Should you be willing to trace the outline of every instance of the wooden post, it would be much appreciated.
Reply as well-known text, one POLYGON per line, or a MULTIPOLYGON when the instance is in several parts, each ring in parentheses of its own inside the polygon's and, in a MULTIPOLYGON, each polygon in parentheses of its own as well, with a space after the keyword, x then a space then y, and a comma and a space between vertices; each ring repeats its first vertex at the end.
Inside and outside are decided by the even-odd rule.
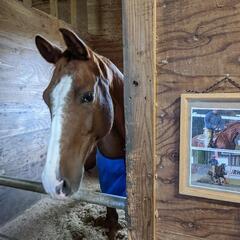
POLYGON ((87 0, 71 0, 71 23, 74 27, 78 28, 80 31, 87 32, 88 30, 88 15, 87 0))
POLYGON ((30 8, 32 7, 32 0, 23 0, 23 3, 25 7, 30 8))
POLYGON ((156 76, 156 0, 123 0, 123 32, 124 50, 125 100, 125 110, 127 141, 126 145, 127 157, 127 175, 129 232, 128 236, 130 240, 150 240, 155 239, 155 158, 155 138, 156 76))
POLYGON ((50 14, 53 16, 58 17, 58 0, 50 0, 50 14))

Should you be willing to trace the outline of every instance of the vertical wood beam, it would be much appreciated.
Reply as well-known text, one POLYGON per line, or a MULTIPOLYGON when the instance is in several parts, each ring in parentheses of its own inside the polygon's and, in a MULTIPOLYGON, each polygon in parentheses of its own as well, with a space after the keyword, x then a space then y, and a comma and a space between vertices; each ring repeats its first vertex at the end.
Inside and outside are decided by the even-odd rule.
POLYGON ((128 199, 128 211, 129 229, 128 236, 130 240, 150 240, 155 239, 155 171, 155 135, 156 89, 156 0, 123 0, 123 29, 124 53, 125 97, 125 112, 127 139, 126 147, 127 155, 127 177, 128 199))
POLYGON ((28 8, 31 8, 32 6, 32 0, 23 0, 23 5, 28 8))
POLYGON ((53 16, 58 17, 58 0, 50 0, 50 14, 53 16))
POLYGON ((88 13, 87 0, 71 0, 71 24, 75 27, 79 29, 80 31, 87 32, 88 30, 88 13))

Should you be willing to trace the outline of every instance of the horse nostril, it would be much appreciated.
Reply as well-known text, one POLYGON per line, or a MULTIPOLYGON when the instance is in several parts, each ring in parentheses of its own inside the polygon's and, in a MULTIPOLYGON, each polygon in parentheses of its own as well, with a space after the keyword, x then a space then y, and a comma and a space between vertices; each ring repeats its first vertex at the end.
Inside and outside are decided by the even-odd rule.
POLYGON ((62 186, 64 184, 59 184, 58 187, 57 185, 55 189, 57 194, 60 195, 61 194, 62 186))
POLYGON ((66 181, 68 180, 63 180, 62 191, 66 196, 70 195, 71 191, 71 189, 70 184, 66 181))

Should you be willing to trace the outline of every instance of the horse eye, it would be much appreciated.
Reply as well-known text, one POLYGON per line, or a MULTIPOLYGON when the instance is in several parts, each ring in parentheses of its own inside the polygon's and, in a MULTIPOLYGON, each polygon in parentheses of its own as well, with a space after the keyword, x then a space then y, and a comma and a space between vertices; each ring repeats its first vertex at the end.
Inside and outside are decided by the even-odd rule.
POLYGON ((93 93, 91 92, 87 92, 89 93, 86 93, 82 96, 81 101, 81 103, 89 103, 93 101, 93 93))

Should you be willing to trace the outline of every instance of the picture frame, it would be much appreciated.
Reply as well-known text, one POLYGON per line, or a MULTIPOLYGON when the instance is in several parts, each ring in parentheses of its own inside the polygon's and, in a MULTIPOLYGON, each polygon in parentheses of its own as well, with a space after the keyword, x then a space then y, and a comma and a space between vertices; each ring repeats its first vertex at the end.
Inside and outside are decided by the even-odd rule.
POLYGON ((180 153, 179 182, 179 193, 186 195, 225 201, 240 203, 240 93, 208 93, 204 94, 181 94, 180 139, 180 153))

